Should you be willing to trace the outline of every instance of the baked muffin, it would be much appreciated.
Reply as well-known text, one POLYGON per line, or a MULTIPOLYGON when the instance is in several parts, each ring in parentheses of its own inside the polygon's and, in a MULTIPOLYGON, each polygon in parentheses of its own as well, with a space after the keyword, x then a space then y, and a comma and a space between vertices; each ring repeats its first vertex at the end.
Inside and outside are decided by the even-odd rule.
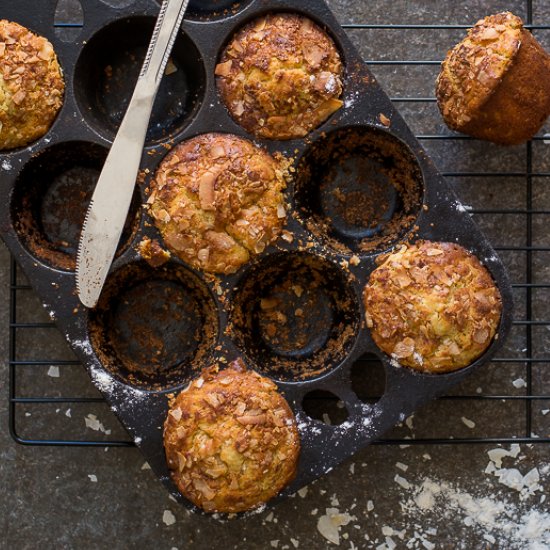
POLYGON ((457 244, 423 241, 412 245, 403 245, 399 250, 384 257, 380 266, 374 270, 364 291, 364 299, 367 325, 376 344, 401 365, 429 373, 439 373, 453 371, 467 366, 484 353, 494 338, 500 321, 502 309, 501 296, 490 274, 477 258, 457 244))
POLYGON ((46 134, 62 105, 64 94, 64 82, 59 64, 52 45, 46 38, 37 35, 17 23, 1 20, 0 27, 0 151, 24 146, 46 134))
POLYGON ((439 107, 446 123, 451 128, 478 138, 505 145, 519 144, 533 137, 541 127, 550 113, 550 57, 535 39, 530 32, 523 28, 522 20, 508 11, 486 17, 469 30, 468 36, 448 53, 437 80, 436 94, 439 107))
POLYGON ((216 69, 218 85, 222 98, 234 119, 249 132, 261 138, 284 140, 304 137, 344 105, 340 99, 342 92, 343 66, 337 49, 332 39, 318 26, 309 19, 295 14, 279 13, 265 16, 253 21, 240 30, 226 48, 216 69))
POLYGON ((237 361, 223 371, 216 367, 208 369, 173 401, 164 426, 164 443, 168 465, 174 482, 182 494, 197 506, 208 512, 235 513, 257 508, 278 494, 295 476, 300 449, 299 436, 293 413, 273 382, 252 371, 246 371, 241 362, 237 361))
POLYGON ((260 253, 280 234, 286 218, 283 191, 286 185, 282 162, 277 161, 265 151, 247 140, 227 134, 203 134, 176 146, 162 162, 151 186, 150 211, 169 249, 187 263, 206 272, 228 274, 236 271, 255 254, 260 253))

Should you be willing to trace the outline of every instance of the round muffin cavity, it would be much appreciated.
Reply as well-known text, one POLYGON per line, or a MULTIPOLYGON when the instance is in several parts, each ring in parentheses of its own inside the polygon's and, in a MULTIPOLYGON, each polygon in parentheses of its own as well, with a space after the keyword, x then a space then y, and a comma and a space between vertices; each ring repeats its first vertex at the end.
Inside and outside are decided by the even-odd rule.
POLYGON ((236 271, 254 255, 260 253, 279 236, 286 219, 283 191, 286 186, 283 160, 279 161, 247 140, 227 134, 204 134, 178 145, 162 162, 151 186, 150 211, 168 247, 184 261, 196 268, 207 272, 228 274, 236 271))
POLYGON ((334 41, 318 26, 308 18, 295 14, 279 13, 264 16, 248 24, 239 31, 226 48, 216 69, 218 85, 222 98, 234 119, 249 132, 261 138, 282 140, 301 138, 319 126, 344 104, 340 99, 342 92, 343 65, 334 41))
POLYGON ((0 19, 0 151, 24 146, 46 134, 62 105, 65 85, 57 58, 52 45, 46 38, 37 35, 17 23, 0 19))
POLYGON ((402 245, 399 250, 383 258, 381 265, 373 271, 364 292, 367 325, 376 344, 401 365, 428 373, 438 373, 454 371, 469 365, 485 352, 495 337, 502 313, 501 296, 490 274, 477 258, 457 244, 423 241, 412 245, 402 245))
POLYGON ((257 508, 277 495, 295 476, 300 449, 299 436, 294 416, 286 400, 278 393, 276 385, 272 381, 244 368, 242 361, 238 360, 225 370, 214 367, 208 369, 172 402, 164 427, 164 442, 167 460, 174 482, 182 494, 194 504, 208 512, 235 513, 257 508))
POLYGON ((521 19, 508 11, 484 18, 468 31, 468 36, 448 52, 437 80, 436 93, 439 107, 447 125, 451 128, 478 138, 506 145, 518 144, 530 139, 540 128, 550 113, 550 56, 524 27, 521 19))

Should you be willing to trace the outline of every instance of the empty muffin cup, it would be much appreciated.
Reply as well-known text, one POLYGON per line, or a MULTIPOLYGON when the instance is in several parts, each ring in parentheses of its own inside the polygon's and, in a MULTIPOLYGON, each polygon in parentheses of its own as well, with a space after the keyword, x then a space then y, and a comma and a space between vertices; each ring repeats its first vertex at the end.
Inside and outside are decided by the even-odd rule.
POLYGON ((407 145, 384 131, 367 127, 351 127, 335 131, 320 139, 311 146, 299 162, 296 184, 296 203, 304 223, 313 235, 335 251, 342 253, 369 253, 387 249, 394 243, 404 238, 413 228, 422 206, 424 190, 422 173, 417 161, 407 145))
POLYGON ((207 366, 209 355, 218 337, 218 325, 216 307, 212 297, 205 285, 190 271, 180 266, 169 264, 162 268, 152 269, 143 262, 125 266, 108 279, 96 310, 90 311, 89 328, 93 349, 105 368, 126 384, 152 390, 162 390, 184 385, 202 369, 207 366))
POLYGON ((305 254, 280 254, 269 258, 251 270, 236 293, 231 314, 230 331, 240 349, 254 364, 258 371, 280 380, 289 381, 315 378, 335 368, 346 358, 354 343, 359 323, 359 310, 353 291, 345 277, 338 267, 323 259, 305 254))
MULTIPOLYGON (((191 0, 186 13, 186 17, 190 19, 201 20, 216 20, 221 19, 235 15, 247 7, 253 0, 191 0)), ((161 4, 161 0, 156 1, 161 4)))
MULTIPOLYGON (((96 131, 110 139, 116 134, 128 106, 145 58, 155 24, 154 17, 133 17, 115 21, 95 34, 85 47, 76 65, 74 86, 76 98, 83 115, 96 131)), ((177 38, 156 99, 146 140, 147 145, 153 145, 169 139, 182 130, 192 120, 192 115, 200 104, 204 91, 206 76, 201 56, 195 45, 188 36, 181 34, 177 38)))
MULTIPOLYGON (((28 251, 40 261, 52 267, 67 271, 73 271, 76 267, 76 255, 81 232, 88 206, 107 154, 106 150, 101 146, 91 143, 77 141, 56 144, 30 160, 21 173, 15 186, 11 204, 12 222, 20 240, 28 251)), ((140 203, 139 195, 136 190, 118 250, 118 256, 127 249, 136 233, 139 225, 140 203)))

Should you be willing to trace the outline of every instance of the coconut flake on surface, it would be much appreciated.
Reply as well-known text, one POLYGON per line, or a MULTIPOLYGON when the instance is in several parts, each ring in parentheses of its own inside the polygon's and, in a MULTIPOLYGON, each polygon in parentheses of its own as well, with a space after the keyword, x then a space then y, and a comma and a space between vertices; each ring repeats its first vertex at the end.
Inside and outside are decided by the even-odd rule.
POLYGON ((86 427, 92 430, 107 433, 103 425, 98 419, 96 415, 92 414, 88 414, 84 419, 86 427))
POLYGON ((501 468, 503 458, 507 457, 516 458, 520 455, 521 449, 519 444, 512 444, 509 451, 503 448, 498 448, 492 449, 487 452, 490 460, 495 464, 496 468, 501 468))
POLYGON ((462 417, 461 419, 464 424, 470 429, 474 429, 476 425, 475 422, 465 417, 462 417))
POLYGON ((410 484, 406 479, 401 476, 397 474, 396 474, 394 478, 394 481, 403 488, 407 490, 411 488, 410 484))
POLYGON ((176 519, 173 513, 169 510, 165 510, 163 513, 163 523, 168 526, 170 526, 176 523, 176 519))
POLYGON ((96 475, 92 474, 88 474, 88 476, 90 480, 90 482, 97 483, 98 480, 96 475))
POLYGON ((320 516, 317 522, 317 529, 324 538, 335 545, 340 545, 340 530, 342 526, 347 526, 350 522, 356 518, 347 513, 340 513, 339 509, 335 508, 326 508, 326 512, 324 515, 320 516))
POLYGON ((58 366, 50 366, 47 372, 47 375, 54 378, 59 378, 60 376, 60 370, 58 366))

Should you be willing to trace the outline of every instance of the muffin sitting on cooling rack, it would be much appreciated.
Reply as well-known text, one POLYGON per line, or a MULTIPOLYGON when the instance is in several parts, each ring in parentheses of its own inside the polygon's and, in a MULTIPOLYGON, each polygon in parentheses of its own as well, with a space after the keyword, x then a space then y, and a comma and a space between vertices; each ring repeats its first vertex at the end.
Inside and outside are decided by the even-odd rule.
POLYGON ((343 66, 337 49, 332 39, 318 26, 309 19, 295 14, 279 13, 265 16, 250 23, 240 30, 225 49, 216 70, 218 85, 222 98, 234 119, 249 132, 261 138, 284 140, 304 137, 344 105, 340 99, 342 92, 343 66))
POLYGON ((470 29, 466 38, 448 52, 437 81, 436 93, 439 107, 446 123, 451 128, 478 138, 505 145, 519 144, 534 136, 550 114, 550 56, 524 27, 521 19, 509 12, 487 16, 470 29))
POLYGON ((285 187, 284 164, 247 140, 227 134, 204 134, 184 142, 173 149, 162 162, 151 185, 150 212, 169 249, 187 263, 206 272, 227 274, 235 272, 254 255, 262 252, 280 233, 286 218, 283 191, 285 187))
POLYGON ((490 274, 477 258, 457 244, 424 241, 411 245, 403 245, 399 250, 386 256, 379 267, 374 270, 364 291, 367 324, 376 344, 399 364, 427 373, 438 373, 454 371, 469 365, 485 352, 495 336, 500 322, 502 310, 501 296, 490 274))
POLYGON ((273 382, 252 371, 247 371, 239 360, 222 371, 217 367, 208 369, 172 402, 164 427, 164 442, 167 460, 174 482, 182 494, 197 506, 208 512, 235 513, 257 508, 278 494, 295 476, 300 449, 299 436, 293 413, 273 382))
POLYGON ((46 134, 62 105, 64 94, 64 82, 59 64, 52 45, 46 38, 37 35, 17 23, 0 19, 0 150, 6 150, 24 146, 46 134))

